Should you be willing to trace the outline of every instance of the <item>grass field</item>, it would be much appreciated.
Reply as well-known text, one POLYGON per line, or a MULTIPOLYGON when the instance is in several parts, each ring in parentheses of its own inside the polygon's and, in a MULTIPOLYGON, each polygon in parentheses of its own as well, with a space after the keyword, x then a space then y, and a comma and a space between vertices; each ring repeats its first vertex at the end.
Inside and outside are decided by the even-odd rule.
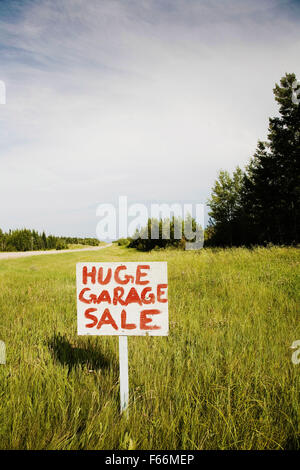
POLYGON ((8 364, 0 366, 0 449, 300 449, 300 366, 291 362, 291 343, 300 338, 297 272, 299 274, 299 250, 291 248, 204 250, 199 252, 159 251, 146 254, 114 246, 97 252, 71 253, 0 261, 0 339, 6 342, 8 364), (77 337, 76 329, 75 264, 79 261, 114 261, 155 260, 168 261, 170 333, 168 337, 129 337, 130 408, 128 418, 119 415, 118 353, 118 337, 77 337))

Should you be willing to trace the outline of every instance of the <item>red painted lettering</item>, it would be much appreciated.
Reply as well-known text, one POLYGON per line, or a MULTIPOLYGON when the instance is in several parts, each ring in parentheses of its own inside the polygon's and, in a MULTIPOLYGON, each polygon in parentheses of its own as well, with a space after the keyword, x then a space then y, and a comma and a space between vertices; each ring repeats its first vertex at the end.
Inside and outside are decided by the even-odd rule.
POLYGON ((152 322, 152 318, 147 318, 148 315, 156 315, 162 312, 159 311, 161 310, 155 309, 150 309, 148 310, 142 310, 140 314, 140 329, 143 330, 156 330, 162 328, 159 326, 153 325, 149 325, 147 324, 152 322))
POLYGON ((83 296, 86 291, 90 291, 90 288, 85 288, 83 289, 82 289, 79 295, 79 300, 84 303, 89 304, 91 303, 91 299, 85 299, 83 296))
POLYGON ((116 267, 114 274, 114 278, 117 283, 120 284, 125 285, 123 284, 128 284, 129 280, 129 276, 127 275, 126 274, 123 280, 119 277, 119 272, 122 270, 126 270, 127 268, 127 267, 123 265, 116 267))
POLYGON ((112 270, 113 269, 109 268, 105 279, 103 279, 103 267, 100 267, 98 273, 98 283, 102 285, 105 285, 109 283, 111 279, 112 275, 112 270))
POLYGON ((95 315, 91 315, 90 312, 94 312, 98 310, 95 308, 90 308, 85 311, 85 314, 84 314, 87 319, 92 320, 92 323, 86 324, 87 329, 88 328, 90 328, 95 327, 98 321, 97 317, 95 315))
POLYGON ((87 284, 88 277, 90 277, 93 284, 95 284, 96 280, 96 268, 95 266, 93 267, 91 272, 88 272, 87 270, 87 266, 84 266, 83 269, 83 273, 82 271, 83 277, 83 284, 87 284))
POLYGON ((97 303, 100 304, 102 302, 109 302, 107 303, 111 304, 111 298, 109 292, 107 290, 103 290, 99 296, 98 295, 97 303))
POLYGON ((146 287, 142 290, 141 295, 141 299, 144 304, 150 304, 155 302, 155 295, 152 293, 150 293, 148 297, 146 297, 147 292, 151 292, 152 291, 152 288, 150 287, 146 287))
POLYGON ((122 329, 126 329, 130 330, 136 328, 136 324, 130 323, 127 324, 126 321, 126 311, 124 310, 122 310, 121 315, 121 327, 122 329))
POLYGON ((148 273, 144 273, 140 271, 143 269, 150 269, 150 265, 138 265, 136 271, 136 284, 139 285, 144 285, 149 283, 149 280, 145 280, 143 281, 142 282, 141 277, 147 276, 148 273))
POLYGON ((125 305, 127 305, 131 303, 138 303, 139 305, 143 305, 142 304, 141 300, 135 288, 133 286, 128 293, 128 294, 125 301, 125 305))
POLYGON ((124 294, 124 288, 122 287, 118 287, 114 288, 114 290, 113 304, 116 305, 117 305, 118 301, 121 305, 126 305, 125 301, 122 298, 122 297, 124 294))
POLYGON ((110 325, 116 330, 118 330, 118 328, 113 318, 112 317, 108 308, 106 308, 103 313, 101 317, 97 326, 97 329, 100 329, 102 325, 110 325))
POLYGON ((166 298, 161 298, 162 295, 167 294, 162 290, 165 289, 168 287, 168 284, 158 284, 157 287, 157 301, 163 303, 165 303, 169 300, 166 298))

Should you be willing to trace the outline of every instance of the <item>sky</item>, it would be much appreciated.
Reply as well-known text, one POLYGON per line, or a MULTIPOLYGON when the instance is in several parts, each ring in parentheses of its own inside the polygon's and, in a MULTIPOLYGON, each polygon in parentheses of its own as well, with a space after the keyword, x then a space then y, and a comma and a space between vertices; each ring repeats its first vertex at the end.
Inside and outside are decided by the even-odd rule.
POLYGON ((286 72, 294 72, 300 79, 300 1, 258 0, 48 0, 0 0, 0 80, 6 85, 6 104, 0 104, 0 225, 1 229, 28 227, 58 235, 83 236, 96 236, 97 217, 96 210, 99 204, 110 203, 117 205, 119 196, 127 196, 129 203, 206 203, 220 169, 231 171, 238 165, 244 167, 255 150, 258 139, 266 139, 269 117, 278 114, 272 90, 286 72))

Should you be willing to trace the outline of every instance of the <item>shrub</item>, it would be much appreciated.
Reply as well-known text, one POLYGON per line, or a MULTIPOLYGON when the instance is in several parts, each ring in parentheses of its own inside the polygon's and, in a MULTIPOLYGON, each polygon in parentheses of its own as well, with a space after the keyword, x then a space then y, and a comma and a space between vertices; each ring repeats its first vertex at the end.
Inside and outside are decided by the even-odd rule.
POLYGON ((56 245, 56 250, 59 250, 68 249, 68 246, 64 240, 59 240, 56 245))
POLYGON ((130 241, 128 238, 121 238, 118 240, 117 241, 118 246, 125 246, 129 245, 130 241))

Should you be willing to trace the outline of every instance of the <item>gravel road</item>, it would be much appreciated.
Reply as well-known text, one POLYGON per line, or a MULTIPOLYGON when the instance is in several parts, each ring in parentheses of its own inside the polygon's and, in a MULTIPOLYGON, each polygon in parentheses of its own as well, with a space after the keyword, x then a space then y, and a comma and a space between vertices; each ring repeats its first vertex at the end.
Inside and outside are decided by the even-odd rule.
POLYGON ((106 245, 98 247, 94 247, 78 249, 53 250, 49 251, 37 251, 15 252, 0 252, 0 260, 3 259, 9 259, 25 257, 31 256, 42 255, 58 254, 63 253, 79 252, 90 251, 95 251, 103 249, 112 246, 112 244, 106 244, 106 245))

